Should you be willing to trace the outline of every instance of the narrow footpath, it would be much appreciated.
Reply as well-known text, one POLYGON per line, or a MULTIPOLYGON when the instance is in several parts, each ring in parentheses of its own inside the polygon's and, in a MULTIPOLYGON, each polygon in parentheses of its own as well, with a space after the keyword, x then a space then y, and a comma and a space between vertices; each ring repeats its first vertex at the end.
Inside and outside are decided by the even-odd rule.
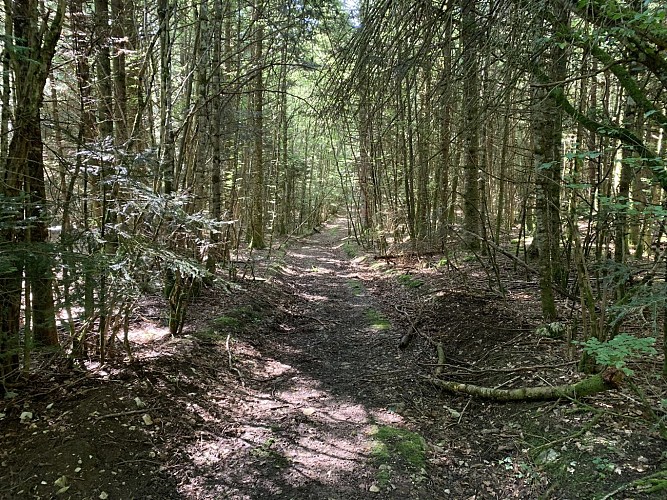
POLYGON ((257 379, 249 383, 247 405, 242 409, 245 420, 240 440, 248 444, 238 448, 228 460, 245 464, 231 478, 226 474, 227 495, 251 498, 368 498, 371 494, 383 498, 433 498, 427 487, 425 464, 425 442, 416 434, 411 433, 397 410, 404 406, 404 388, 386 381, 384 375, 404 369, 404 357, 397 347, 401 334, 392 325, 366 288, 369 276, 360 276, 347 242, 347 231, 342 219, 310 237, 291 244, 275 277, 275 284, 293 295, 292 307, 280 316, 282 320, 272 332, 262 331, 263 338, 253 338, 254 344, 261 352, 261 360, 256 361, 257 379), (245 490, 239 483, 252 485, 252 490, 245 490))

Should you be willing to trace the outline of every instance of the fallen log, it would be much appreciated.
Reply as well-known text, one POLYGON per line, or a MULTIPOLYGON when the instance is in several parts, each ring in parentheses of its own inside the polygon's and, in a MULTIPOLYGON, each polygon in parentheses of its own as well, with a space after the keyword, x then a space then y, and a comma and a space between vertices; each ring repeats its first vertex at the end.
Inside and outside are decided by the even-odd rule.
POLYGON ((400 254, 396 254, 374 255, 373 258, 375 260, 387 260, 415 258, 425 257, 438 256, 443 255, 443 251, 427 251, 425 252, 411 252, 400 254))
POLYGON ((610 367, 600 373, 586 378, 576 383, 556 386, 543 386, 512 389, 498 389, 462 383, 441 380, 437 378, 427 376, 423 377, 436 386, 449 392, 460 393, 501 402, 518 401, 553 400, 563 398, 572 399, 619 388, 623 380, 624 374, 616 368, 610 367))

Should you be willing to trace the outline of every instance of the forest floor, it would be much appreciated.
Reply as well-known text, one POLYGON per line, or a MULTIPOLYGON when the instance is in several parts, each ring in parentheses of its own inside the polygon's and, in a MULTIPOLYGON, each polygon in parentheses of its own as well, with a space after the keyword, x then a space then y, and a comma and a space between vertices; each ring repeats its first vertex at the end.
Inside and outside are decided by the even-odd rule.
MULTIPOLYGON (((636 393, 627 389, 599 394, 582 401, 502 403, 443 393, 428 382, 438 362, 434 343, 442 343, 446 356, 443 378, 502 388, 569 383, 579 378, 566 340, 535 334, 540 323, 535 280, 508 267, 499 269, 508 288, 505 298, 489 291, 489 278, 472 259, 373 259, 348 239, 346 223, 339 219, 312 236, 288 241, 271 256, 256 253, 254 269, 240 267, 226 289, 208 290, 191 304, 187 333, 171 339, 161 322, 164 308, 157 298, 142 305, 132 330, 134 361, 119 360, 78 374, 45 364, 29 385, 13 389, 13 398, 0 403, 0 498, 148 498, 310 499, 655 498, 646 490, 657 482, 629 483, 667 468, 665 447, 636 393), (405 333, 420 332, 405 349, 397 348, 405 333)), ((634 365, 636 382, 654 409, 665 396, 665 385, 653 376, 661 370, 657 361, 634 365)))

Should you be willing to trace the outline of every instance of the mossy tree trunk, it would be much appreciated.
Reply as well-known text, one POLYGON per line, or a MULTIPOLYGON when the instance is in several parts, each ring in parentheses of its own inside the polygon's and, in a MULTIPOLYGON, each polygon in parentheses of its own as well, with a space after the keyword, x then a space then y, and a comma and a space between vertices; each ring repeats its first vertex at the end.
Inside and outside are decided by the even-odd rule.
POLYGON ((265 236, 265 194, 264 137, 264 74, 262 66, 264 59, 264 34, 262 6, 261 2, 253 6, 253 22, 255 29, 253 48, 254 80, 252 94, 253 132, 253 153, 251 165, 251 179, 252 193, 250 223, 250 246, 254 249, 262 249, 266 247, 265 236))
POLYGON ((603 372, 584 379, 576 383, 557 386, 543 386, 512 389, 499 389, 456 382, 451 382, 429 377, 428 380, 436 386, 449 392, 462 393, 486 399, 505 402, 514 401, 524 401, 551 400, 565 398, 572 399, 591 395, 608 390, 618 389, 623 379, 623 373, 615 368, 609 368, 603 372))

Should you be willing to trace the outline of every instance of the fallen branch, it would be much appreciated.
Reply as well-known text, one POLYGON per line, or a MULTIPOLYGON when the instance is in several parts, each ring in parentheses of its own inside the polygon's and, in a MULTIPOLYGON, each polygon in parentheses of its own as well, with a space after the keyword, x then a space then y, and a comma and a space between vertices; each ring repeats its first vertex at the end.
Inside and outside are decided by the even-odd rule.
POLYGON ((244 380, 240 370, 233 365, 233 358, 230 346, 231 335, 228 334, 225 345, 228 356, 229 370, 236 373, 238 376, 242 386, 245 386, 244 380))
POLYGON ((596 425, 600 419, 604 416, 604 412, 599 412, 587 423, 580 429, 572 434, 554 440, 535 447, 530 450, 530 454, 534 457, 538 455, 542 450, 546 449, 551 448, 557 445, 577 438, 583 435, 596 425))
MULTIPOLYGON (((99 416, 95 418, 93 422, 96 423, 104 419, 125 416, 133 415, 141 413, 148 413, 152 409, 146 408, 142 408, 144 409, 133 410, 114 413, 99 416)), ((153 408, 152 410, 155 411, 160 408, 153 408)))
POLYGON ((482 367, 473 369, 458 365, 446 364, 444 361, 440 362, 440 357, 438 363, 420 363, 421 366, 431 367, 448 367, 463 370, 467 373, 475 375, 494 373, 505 373, 530 372, 545 369, 555 369, 577 364, 577 361, 571 361, 555 364, 532 365, 528 366, 520 366, 512 368, 492 368, 482 367))
POLYGON ((445 362, 445 357, 444 348, 441 342, 439 342, 436 347, 438 356, 438 364, 436 365, 435 374, 437 376, 439 376, 442 372, 444 368, 445 362))
POLYGON ((555 386, 544 386, 510 389, 499 389, 456 382, 444 381, 436 378, 425 376, 427 380, 436 386, 449 392, 460 393, 498 401, 521 401, 552 400, 562 398, 574 398, 586 396, 605 391, 619 388, 623 378, 623 373, 615 368, 607 368, 604 372, 584 379, 574 384, 555 386))
POLYGON ((662 470, 653 474, 643 477, 622 485, 613 491, 601 498, 600 500, 609 500, 619 493, 632 488, 646 488, 641 490, 641 492, 648 493, 658 493, 656 492, 667 490, 667 470, 662 470))
POLYGON ((373 260, 391 260, 405 258, 416 258, 432 256, 436 256, 443 255, 443 251, 429 251, 425 252, 410 252, 402 254, 373 255, 373 260))

